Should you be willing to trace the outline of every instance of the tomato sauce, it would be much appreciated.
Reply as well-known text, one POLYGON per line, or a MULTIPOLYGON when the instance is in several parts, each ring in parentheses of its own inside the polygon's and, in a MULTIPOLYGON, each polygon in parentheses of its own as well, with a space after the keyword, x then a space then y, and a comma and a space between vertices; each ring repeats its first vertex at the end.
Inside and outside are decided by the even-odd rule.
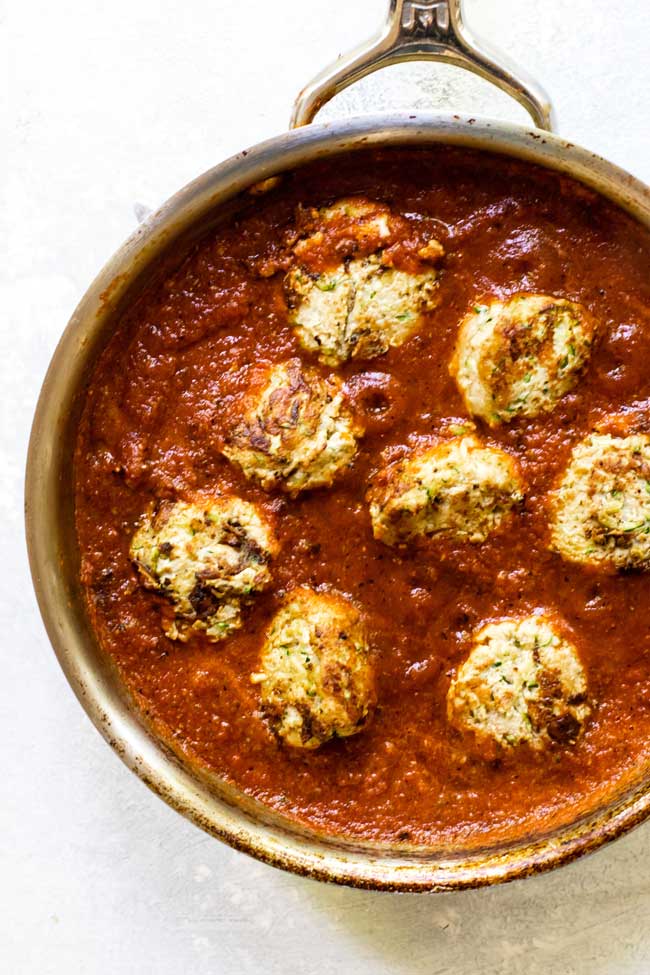
POLYGON ((189 759, 286 815, 333 834, 418 844, 479 843, 552 827, 574 818, 648 768, 650 753, 650 573, 606 573, 567 563, 548 551, 547 493, 561 472, 573 445, 607 415, 633 406, 650 429, 650 235, 621 210, 570 179, 499 156, 444 147, 355 153, 285 174, 278 186, 261 196, 247 197, 241 216, 202 237, 165 280, 151 285, 124 316, 96 368, 87 393, 75 460, 77 526, 88 611, 104 648, 155 729, 189 759), (377 360, 348 362, 338 371, 367 430, 353 467, 330 488, 291 498, 262 491, 219 453, 228 423, 255 367, 302 355, 289 324, 282 283, 287 244, 298 205, 322 206, 349 194, 386 202, 412 231, 424 228, 445 246, 438 306, 419 333, 377 360), (481 545, 426 541, 400 551, 373 540, 364 492, 382 454, 468 419, 448 367, 459 321, 475 302, 524 290, 567 297, 585 304, 603 324, 603 335, 583 378, 552 413, 490 429, 477 424, 480 437, 517 457, 528 487, 524 510, 481 545), (274 584, 246 611, 243 629, 217 645, 198 634, 185 644, 166 639, 161 627, 161 599, 140 585, 127 551, 137 520, 153 498, 189 499, 231 491, 261 506, 275 523, 282 548, 272 567, 274 584), (378 708, 366 731, 308 753, 277 742, 260 712, 257 686, 251 683, 265 628, 288 588, 324 584, 346 593, 363 608, 378 667, 378 708), (593 712, 579 741, 535 753, 526 746, 488 755, 475 749, 447 723, 445 699, 451 677, 469 651, 471 632, 486 620, 532 612, 542 608, 563 618, 585 666, 593 712))

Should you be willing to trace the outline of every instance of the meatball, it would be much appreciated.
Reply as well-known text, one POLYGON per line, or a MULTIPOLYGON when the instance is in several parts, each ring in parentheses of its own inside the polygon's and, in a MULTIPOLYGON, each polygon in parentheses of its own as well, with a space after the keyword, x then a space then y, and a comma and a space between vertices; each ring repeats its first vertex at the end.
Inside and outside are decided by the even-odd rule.
POLYGON ((552 410, 560 399, 573 388, 588 361, 597 331, 595 320, 585 307, 570 301, 545 295, 521 293, 503 301, 496 300, 477 306, 461 322, 455 351, 450 364, 450 372, 455 378, 469 412, 493 425, 512 420, 518 416, 533 417, 552 410))
POLYGON ((250 678, 260 684, 262 708, 276 734, 288 745, 298 748, 315 749, 332 738, 350 736, 360 731, 367 722, 375 703, 374 669, 360 612, 349 599, 337 592, 302 588, 292 591, 271 623, 261 653, 260 670, 250 678))
POLYGON ((335 477, 353 462, 357 449, 357 439, 363 435, 363 428, 350 409, 340 381, 336 376, 322 377, 316 370, 303 367, 298 358, 267 368, 259 382, 248 390, 243 409, 243 419, 229 433, 223 451, 224 455, 239 466, 247 477, 257 481, 266 489, 280 488, 293 495, 305 490, 331 485, 335 477))
POLYGON ((385 353, 392 347, 399 347, 420 327, 422 313, 435 307, 434 293, 437 287, 437 270, 415 274, 383 266, 380 257, 372 255, 367 258, 351 261, 346 265, 313 277, 299 267, 291 271, 287 283, 290 295, 291 320, 303 348, 318 355, 322 362, 335 366, 351 358, 372 359, 385 353))
POLYGON ((130 555, 145 586, 165 596, 173 608, 173 616, 164 620, 163 628, 170 639, 185 641, 195 632, 204 632, 211 641, 219 641, 241 626, 242 604, 248 602, 253 594, 266 588, 270 582, 269 560, 277 553, 278 546, 272 529, 255 505, 231 496, 189 504, 181 501, 163 504, 145 514, 131 541, 130 555))
POLYGON ((481 740, 490 739, 503 746, 514 746, 526 743, 538 750, 552 743, 567 744, 576 740, 590 711, 585 674, 576 649, 559 631, 551 619, 540 614, 526 617, 506 619, 485 625, 474 634, 470 655, 460 668, 448 691, 447 706, 449 721, 459 729, 472 732, 481 740))
POLYGON ((286 276, 285 287, 290 313, 289 317, 303 348, 318 355, 322 362, 335 366, 351 358, 370 359, 384 354, 389 348, 401 346, 421 325, 422 314, 436 306, 439 271, 432 265, 439 261, 445 251, 436 239, 429 239, 417 251, 417 270, 409 271, 395 267, 386 249, 397 239, 396 233, 405 219, 394 217, 386 207, 366 201, 343 201, 319 213, 320 228, 294 247, 296 263, 286 276))
POLYGON ((594 433, 579 442, 574 448, 568 465, 557 487, 551 496, 551 548, 569 561, 619 569, 650 569, 650 436, 638 433, 622 437, 594 433))
POLYGON ((388 545, 398 545, 421 535, 442 535, 462 541, 482 542, 524 498, 524 486, 516 460, 500 449, 483 445, 474 435, 469 434, 413 451, 407 456, 389 464, 374 476, 366 498, 369 502, 374 537, 388 545))
POLYGON ((384 204, 361 197, 347 197, 339 200, 331 206, 300 212, 302 232, 293 249, 295 255, 308 266, 320 263, 324 260, 336 263, 338 259, 351 257, 359 253, 370 253, 386 246, 393 238, 400 225, 400 220, 392 214, 389 207, 384 204))

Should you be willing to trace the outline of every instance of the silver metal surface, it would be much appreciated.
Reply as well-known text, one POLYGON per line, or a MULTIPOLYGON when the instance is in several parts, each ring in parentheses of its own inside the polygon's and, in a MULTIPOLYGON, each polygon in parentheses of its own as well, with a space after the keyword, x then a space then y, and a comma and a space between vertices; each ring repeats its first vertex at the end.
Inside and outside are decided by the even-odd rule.
POLYGON ((319 73, 300 93, 294 105, 290 123, 292 128, 310 123, 326 102, 348 86, 376 70, 401 62, 415 60, 439 61, 467 69, 499 87, 518 101, 528 112, 539 129, 552 130, 554 121, 552 105, 543 88, 522 68, 515 65, 501 52, 494 50, 474 36, 464 23, 462 0, 389 0, 389 9, 385 23, 378 34, 319 73))
POLYGON ((313 877, 357 886, 401 890, 444 890, 495 883, 555 866, 595 848, 650 816, 650 768, 638 769, 634 780, 607 802, 597 798, 588 814, 549 835, 529 836, 510 846, 495 844, 479 851, 461 843, 447 849, 410 849, 327 837, 290 823, 217 779, 201 773, 150 730, 97 641, 84 608, 74 527, 73 450, 84 391, 97 358, 111 335, 123 310, 160 270, 172 248, 180 248, 207 227, 227 218, 251 200, 247 188, 312 161, 369 147, 454 145, 506 154, 575 177, 623 207, 650 228, 650 190, 617 167, 551 134, 494 121, 426 114, 413 117, 379 116, 300 128, 262 144, 215 167, 184 188, 144 222, 102 270, 81 301, 61 339, 45 379, 34 420, 27 467, 26 508, 28 546, 34 584, 47 630, 67 679, 93 722, 130 768, 170 804, 212 834, 266 862, 313 877))

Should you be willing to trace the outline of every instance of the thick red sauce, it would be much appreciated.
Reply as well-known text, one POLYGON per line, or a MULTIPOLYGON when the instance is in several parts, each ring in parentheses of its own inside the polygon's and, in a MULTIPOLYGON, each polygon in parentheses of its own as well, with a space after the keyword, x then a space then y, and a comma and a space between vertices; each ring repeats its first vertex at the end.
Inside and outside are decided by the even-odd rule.
POLYGON ((463 150, 441 149, 355 154, 286 175, 278 188, 247 203, 244 216, 204 237, 166 280, 150 287, 125 316, 97 367, 88 391, 76 456, 77 523, 88 608, 100 639, 144 711, 162 734, 188 757, 283 813, 328 831, 372 838, 437 844, 462 839, 476 843, 566 821, 623 783, 648 759, 650 732, 650 574, 605 574, 570 564, 548 551, 546 496, 574 444, 604 416, 636 403, 643 418, 650 395, 650 235, 617 208, 572 181, 522 163, 463 150), (421 333, 379 359, 348 364, 341 369, 350 397, 368 427, 355 464, 330 490, 313 491, 295 500, 261 491, 223 458, 219 449, 228 420, 255 366, 302 354, 287 321, 281 273, 271 274, 300 204, 320 206, 353 193, 386 202, 412 224, 425 222, 447 249, 438 307, 421 333), (582 302, 604 323, 604 333, 584 378, 551 414, 479 433, 518 457, 528 486, 524 511, 482 545, 425 542, 400 552, 373 541, 365 498, 366 484, 384 449, 430 435, 466 414, 448 368, 459 320, 477 300, 524 290, 560 295, 582 302), (283 549, 273 564, 273 586, 247 611, 243 629, 218 645, 197 634, 188 644, 171 642, 161 631, 159 597, 141 588, 127 552, 136 521, 153 498, 187 499, 214 492, 233 492, 260 505, 274 519, 283 549), (470 632, 486 619, 530 612, 541 607, 564 618, 586 669, 593 712, 578 743, 535 753, 526 747, 488 756, 476 751, 446 722, 445 697, 451 676, 468 653, 470 632), (379 707, 365 732, 306 753, 279 745, 259 711, 258 688, 250 682, 266 626, 284 590, 299 585, 330 584, 362 605, 377 658, 379 707))

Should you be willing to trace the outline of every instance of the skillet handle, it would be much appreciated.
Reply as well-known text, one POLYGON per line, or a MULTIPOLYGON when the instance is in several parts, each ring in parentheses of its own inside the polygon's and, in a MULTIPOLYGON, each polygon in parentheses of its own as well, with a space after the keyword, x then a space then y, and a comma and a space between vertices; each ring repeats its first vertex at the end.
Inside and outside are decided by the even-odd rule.
POLYGON ((516 99, 528 112, 538 128, 552 131, 554 122, 553 109, 545 90, 524 70, 510 63, 507 57, 477 40, 464 24, 461 0, 389 0, 389 8, 385 24, 376 36, 337 60, 318 75, 301 91, 294 104, 290 125, 293 129, 312 122, 316 114, 334 95, 372 72, 395 63, 413 60, 428 60, 439 61, 464 68, 486 79, 516 99))

